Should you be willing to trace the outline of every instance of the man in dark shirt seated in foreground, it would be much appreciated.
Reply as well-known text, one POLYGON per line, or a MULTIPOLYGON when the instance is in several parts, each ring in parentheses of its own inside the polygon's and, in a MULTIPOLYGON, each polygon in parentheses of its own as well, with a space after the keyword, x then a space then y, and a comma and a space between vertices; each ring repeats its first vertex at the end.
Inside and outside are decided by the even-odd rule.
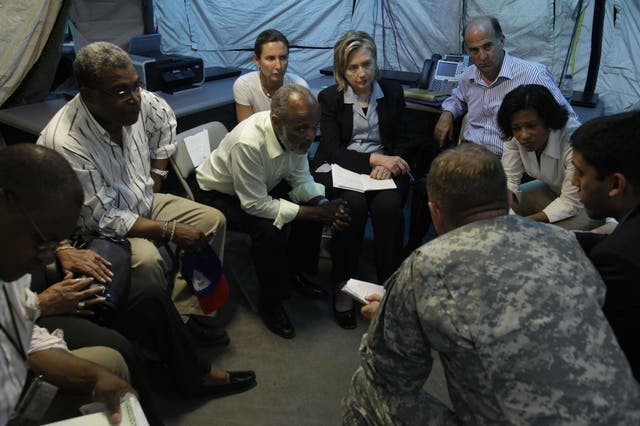
POLYGON ((603 309, 632 368, 636 379, 640 379, 640 291, 640 112, 635 111, 595 119, 581 126, 572 137, 574 172, 573 182, 580 190, 580 198, 591 218, 598 219, 613 217, 620 223, 610 235, 591 233, 577 233, 578 239, 608 288, 603 309))

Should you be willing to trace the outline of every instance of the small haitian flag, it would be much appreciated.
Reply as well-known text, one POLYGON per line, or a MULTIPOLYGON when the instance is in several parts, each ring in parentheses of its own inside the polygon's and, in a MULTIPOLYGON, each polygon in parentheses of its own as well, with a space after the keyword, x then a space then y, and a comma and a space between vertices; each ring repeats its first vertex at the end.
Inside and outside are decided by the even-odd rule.
POLYGON ((225 277, 223 273, 223 268, 220 259, 208 243, 204 249, 198 252, 184 252, 182 256, 181 274, 191 287, 194 294, 196 295, 201 308, 204 314, 208 314, 221 307, 227 300, 229 293, 228 285, 225 277))

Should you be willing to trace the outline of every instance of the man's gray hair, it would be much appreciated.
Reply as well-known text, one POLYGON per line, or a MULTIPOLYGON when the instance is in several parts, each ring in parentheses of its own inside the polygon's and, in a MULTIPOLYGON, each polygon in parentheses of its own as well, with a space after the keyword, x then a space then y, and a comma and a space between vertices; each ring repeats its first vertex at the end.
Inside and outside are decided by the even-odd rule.
POLYGON ((99 84, 106 69, 116 68, 121 69, 126 68, 132 64, 131 60, 126 52, 118 46, 108 42, 99 41, 89 44, 80 50, 74 62, 73 67, 76 80, 79 86, 94 87, 99 84))
POLYGON ((310 98, 315 101, 315 97, 309 89, 299 84, 287 84, 278 89, 272 97, 271 106, 271 114, 283 119, 287 118, 288 114, 288 103, 291 96, 295 93, 297 93, 304 97, 310 98))

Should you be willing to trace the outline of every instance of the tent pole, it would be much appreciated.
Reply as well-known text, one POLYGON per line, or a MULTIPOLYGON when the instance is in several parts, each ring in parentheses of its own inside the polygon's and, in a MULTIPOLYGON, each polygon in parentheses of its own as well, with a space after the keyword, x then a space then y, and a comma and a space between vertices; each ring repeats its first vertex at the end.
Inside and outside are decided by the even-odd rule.
POLYGON ((605 0, 596 0, 594 4, 594 10, 592 31, 591 44, 591 50, 587 77, 583 92, 574 92, 572 99, 571 105, 591 107, 595 107, 598 101, 598 95, 595 91, 599 70, 601 55, 603 28, 605 13, 605 0))
POLYGON ((142 0, 142 10, 144 30, 144 34, 152 34, 157 32, 154 21, 153 6, 153 0, 142 0))

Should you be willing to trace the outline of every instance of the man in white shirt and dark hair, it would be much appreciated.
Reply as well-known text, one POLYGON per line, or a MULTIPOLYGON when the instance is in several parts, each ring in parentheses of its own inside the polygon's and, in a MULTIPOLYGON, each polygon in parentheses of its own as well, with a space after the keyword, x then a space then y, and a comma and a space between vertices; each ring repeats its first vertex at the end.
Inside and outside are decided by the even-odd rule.
MULTIPOLYGON (((5 424, 11 416, 22 391, 29 367, 46 380, 62 389, 84 393, 95 400, 105 402, 111 414, 110 421, 119 423, 121 416, 119 412, 120 398, 128 392, 136 393, 129 384, 106 369, 88 360, 102 359, 127 376, 128 371, 121 356, 110 348, 97 348, 84 352, 87 359, 80 358, 69 352, 59 331, 52 334, 33 324, 39 315, 37 296, 29 290, 30 272, 54 259, 56 245, 73 230, 83 201, 82 188, 74 172, 60 155, 48 149, 28 144, 9 146, 0 152, 0 233, 4 241, 0 248, 0 358, 4 360, 0 365, 0 424, 5 424)), ((90 279, 74 279, 69 281, 89 283, 90 279)))
POLYGON ((271 110, 254 114, 234 128, 223 140, 220 145, 196 170, 196 177, 201 191, 197 191, 196 198, 221 210, 228 219, 229 227, 250 234, 252 241, 252 255, 260 286, 260 309, 264 322, 271 331, 285 338, 295 337, 295 330, 282 305, 282 300, 289 295, 294 275, 301 272, 314 272, 317 268, 319 241, 322 225, 331 225, 337 233, 349 224, 348 206, 341 200, 328 201, 325 197, 324 186, 315 182, 309 171, 307 152, 314 138, 320 117, 320 109, 317 101, 309 89, 292 83, 282 87, 273 96, 271 110))

